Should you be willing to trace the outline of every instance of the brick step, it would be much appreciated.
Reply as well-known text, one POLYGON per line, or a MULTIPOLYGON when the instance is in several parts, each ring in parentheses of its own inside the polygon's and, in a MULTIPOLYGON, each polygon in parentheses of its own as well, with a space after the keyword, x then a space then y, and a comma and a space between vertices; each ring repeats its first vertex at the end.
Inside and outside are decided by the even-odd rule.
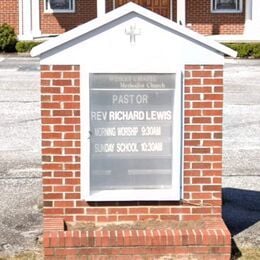
MULTIPOLYGON (((128 256, 138 259, 158 259, 166 256, 173 260, 178 254, 178 259, 187 259, 187 257, 193 257, 190 259, 230 259, 231 243, 231 236, 221 218, 212 220, 206 220, 203 227, 196 228, 196 220, 193 224, 194 228, 158 229, 137 230, 133 229, 111 230, 79 231, 58 231, 58 227, 54 232, 54 224, 49 224, 51 230, 45 230, 44 237, 45 259, 89 259, 81 257, 95 257, 92 259, 127 259, 128 256)), ((55 222, 59 225, 60 229, 64 226, 59 219, 46 219, 45 222, 55 222)))

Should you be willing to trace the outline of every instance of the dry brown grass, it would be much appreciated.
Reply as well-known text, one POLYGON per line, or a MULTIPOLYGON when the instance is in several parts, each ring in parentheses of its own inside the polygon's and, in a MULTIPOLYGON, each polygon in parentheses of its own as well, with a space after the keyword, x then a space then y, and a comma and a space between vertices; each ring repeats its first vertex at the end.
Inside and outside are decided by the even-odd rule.
POLYGON ((39 251, 33 252, 35 251, 31 251, 29 252, 24 252, 19 254, 15 256, 9 257, 0 257, 0 260, 42 260, 44 259, 43 256, 42 252, 37 252, 39 251))
POLYGON ((260 248, 240 248, 240 249, 242 256, 236 259, 243 260, 259 260, 260 258, 260 248))

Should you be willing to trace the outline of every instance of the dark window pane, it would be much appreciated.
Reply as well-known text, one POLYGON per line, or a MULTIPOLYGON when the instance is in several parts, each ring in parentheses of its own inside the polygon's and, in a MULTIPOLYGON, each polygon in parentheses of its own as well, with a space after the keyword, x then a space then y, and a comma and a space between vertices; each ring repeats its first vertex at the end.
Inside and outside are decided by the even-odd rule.
POLYGON ((64 9, 66 10, 71 9, 70 6, 70 0, 50 0, 50 5, 51 9, 57 9, 64 10, 64 9))
POLYGON ((239 10, 239 0, 216 0, 212 2, 214 2, 214 6, 213 4, 215 10, 239 10), (216 6, 215 4, 216 2, 216 6))

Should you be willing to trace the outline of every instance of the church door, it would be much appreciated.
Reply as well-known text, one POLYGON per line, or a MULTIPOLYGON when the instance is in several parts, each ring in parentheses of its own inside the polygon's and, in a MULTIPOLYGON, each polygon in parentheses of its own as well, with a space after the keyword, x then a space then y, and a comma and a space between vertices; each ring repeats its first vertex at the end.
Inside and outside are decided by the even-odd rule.
POLYGON ((118 7, 129 2, 134 2, 148 9, 165 17, 170 18, 170 1, 172 0, 131 0, 133 1, 125 0, 116 0, 116 7, 118 7))

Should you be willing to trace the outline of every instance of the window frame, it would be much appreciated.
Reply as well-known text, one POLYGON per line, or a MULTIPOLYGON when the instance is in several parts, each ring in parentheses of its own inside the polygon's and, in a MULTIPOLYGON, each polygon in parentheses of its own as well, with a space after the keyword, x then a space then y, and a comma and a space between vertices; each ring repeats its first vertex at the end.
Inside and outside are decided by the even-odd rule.
MULTIPOLYGON (((91 202, 102 201, 149 201, 153 200, 160 201, 180 201, 183 197, 182 191, 183 179, 182 173, 183 169, 182 163, 183 143, 183 110, 184 112, 183 103, 183 84, 182 79, 183 71, 177 68, 177 71, 171 70, 156 72, 157 73, 171 73, 176 74, 176 91, 174 99, 174 117, 177 122, 173 126, 175 129, 174 134, 172 137, 172 142, 175 148, 172 152, 172 160, 176 167, 172 169, 172 181, 170 189, 158 189, 151 190, 147 189, 137 190, 104 190, 94 194, 91 194, 90 179, 90 166, 89 162, 90 154, 90 142, 89 138, 82 134, 88 132, 90 128, 89 111, 90 108, 89 99, 90 94, 89 77, 91 73, 129 73, 129 71, 108 71, 96 71, 90 71, 82 66, 81 83, 87 87, 82 88, 81 115, 82 120, 81 125, 81 199, 91 202)), ((153 73, 153 71, 148 71, 148 73, 153 73)), ((147 71, 143 71, 145 74, 147 71)))
POLYGON ((243 11, 243 0, 235 0, 237 5, 239 2, 239 9, 220 9, 214 8, 214 4, 216 6, 218 0, 211 0, 211 12, 214 13, 242 13, 243 11))
POLYGON ((69 0, 70 9, 52 9, 50 3, 51 0, 44 0, 44 12, 47 13, 75 13, 75 0, 69 0))

